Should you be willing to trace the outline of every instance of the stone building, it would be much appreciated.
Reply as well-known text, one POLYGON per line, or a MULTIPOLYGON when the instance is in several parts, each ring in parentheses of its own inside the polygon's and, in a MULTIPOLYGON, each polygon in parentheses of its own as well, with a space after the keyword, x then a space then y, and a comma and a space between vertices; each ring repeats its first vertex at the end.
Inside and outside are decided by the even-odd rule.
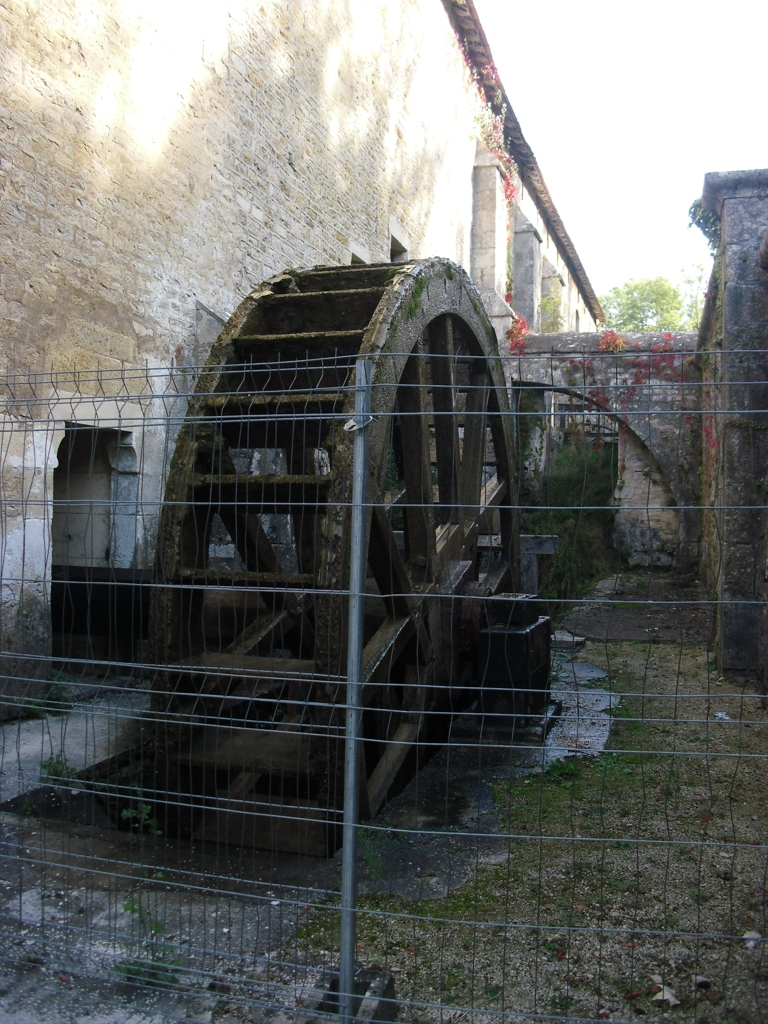
POLYGON ((471 0, 228 0, 221 4, 87 3, 13 0, 2 8, 3 152, 0 174, 0 372, 6 375, 3 428, 2 572, 2 650, 47 654, 51 573, 147 574, 152 566, 154 525, 167 459, 168 380, 203 361, 225 318, 256 284, 285 267, 401 260, 441 254, 469 269, 502 336, 511 320, 510 291, 521 314, 538 326, 543 295, 549 321, 570 330, 593 330, 601 310, 506 96, 471 0), (140 367, 144 382, 126 386, 114 381, 140 367), (143 399, 119 397, 143 388, 143 399))
POLYGON ((757 671, 765 691, 768 677, 768 526, 766 515, 766 468, 768 454, 768 169, 707 174, 702 195, 703 223, 716 247, 716 259, 699 332, 699 363, 702 375, 702 503, 704 507, 702 530, 703 567, 710 588, 718 602, 719 663, 723 671, 757 671))

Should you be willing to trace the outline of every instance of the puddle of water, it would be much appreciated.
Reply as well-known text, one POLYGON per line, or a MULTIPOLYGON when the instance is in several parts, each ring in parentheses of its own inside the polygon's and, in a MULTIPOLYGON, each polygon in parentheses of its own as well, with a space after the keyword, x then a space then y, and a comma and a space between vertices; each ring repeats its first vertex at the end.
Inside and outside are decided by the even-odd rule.
POLYGON ((602 752, 609 740, 611 725, 611 710, 618 706, 619 698, 599 684, 609 677, 604 670, 587 662, 572 660, 559 665, 553 675, 551 683, 552 699, 562 701, 562 710, 560 716, 548 735, 543 750, 542 767, 569 756, 595 756, 602 752))

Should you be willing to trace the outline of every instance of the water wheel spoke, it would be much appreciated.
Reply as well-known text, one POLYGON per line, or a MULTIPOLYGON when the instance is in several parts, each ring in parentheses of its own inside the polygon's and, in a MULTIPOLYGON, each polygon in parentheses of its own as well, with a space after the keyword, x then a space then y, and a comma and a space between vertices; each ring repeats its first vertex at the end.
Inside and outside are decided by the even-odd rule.
POLYGON ((455 408, 455 388, 453 358, 453 333, 452 318, 447 316, 441 318, 432 325, 429 332, 430 372, 432 384, 432 404, 434 416, 435 454, 440 509, 439 518, 441 523, 459 522, 459 509, 460 443, 455 408))
POLYGON ((381 502, 389 515, 396 511, 399 506, 403 506, 406 502, 407 498, 407 490, 405 480, 399 480, 384 494, 381 502))
POLYGON ((413 615, 388 617, 382 624, 364 647, 362 663, 362 679, 367 686, 386 680, 392 667, 416 632, 417 624, 413 615))
MULTIPOLYGON (((251 559, 250 565, 257 570, 262 569, 278 578, 283 571, 280 559, 273 544, 266 533, 261 515, 251 512, 246 512, 243 517, 249 544, 246 553, 251 559)), ((304 650, 311 650, 314 640, 314 630, 307 617, 307 612, 312 599, 286 588, 290 586, 289 577, 286 577, 286 585, 273 587, 271 597, 277 607, 280 603, 290 617, 285 619, 282 631, 287 634, 294 625, 299 626, 302 639, 301 644, 304 650)), ((263 596, 269 596, 269 590, 265 587, 263 596)), ((243 643, 247 642, 243 634, 243 643)))
POLYGON ((490 382, 487 372, 474 372, 470 378, 470 386, 466 393, 466 408, 464 420, 464 433, 461 466, 461 484, 460 489, 463 518, 465 522, 476 522, 478 517, 484 464, 486 452, 486 427, 489 386, 490 382))
POLYGON ((395 779, 418 737, 420 726, 419 722, 405 722, 400 724, 394 735, 389 741, 383 755, 375 766, 368 782, 368 798, 370 814, 375 815, 382 806, 395 779))
POLYGON ((488 534, 494 534, 492 518, 493 511, 499 507, 507 494, 508 488, 507 482, 494 474, 483 486, 481 491, 478 522, 482 532, 488 534))
POLYGON ((398 403, 400 415, 400 443, 402 451, 403 472, 407 495, 407 503, 405 511, 406 544, 411 573, 421 578, 432 578, 435 572, 435 528, 433 512, 433 486, 430 455, 429 428, 426 398, 426 369, 424 356, 419 352, 409 358, 404 369, 398 394, 398 403))
POLYGON ((368 561, 389 615, 393 617, 409 615, 413 607, 413 598, 410 579, 407 573, 387 512, 387 508, 375 491, 371 496, 373 503, 371 519, 371 534, 368 561))
POLYGON ((259 616, 221 653, 226 655, 230 654, 249 655, 261 644, 268 640, 275 641, 275 646, 282 646, 282 638, 292 630, 296 624, 296 617, 286 610, 282 609, 269 612, 259 616))

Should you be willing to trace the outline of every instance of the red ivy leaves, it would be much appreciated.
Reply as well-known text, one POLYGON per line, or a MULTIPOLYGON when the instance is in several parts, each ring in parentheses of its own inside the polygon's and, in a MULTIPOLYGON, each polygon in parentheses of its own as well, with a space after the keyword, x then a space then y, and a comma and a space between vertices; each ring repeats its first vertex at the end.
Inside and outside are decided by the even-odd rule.
POLYGON ((597 344, 597 351, 617 354, 626 350, 626 341, 613 330, 608 330, 602 335, 597 344))
POLYGON ((524 354, 527 345, 526 338, 528 330, 528 324, 526 319, 520 314, 513 311, 512 318, 512 322, 507 332, 507 337, 509 341, 509 350, 511 354, 520 356, 524 354))
POLYGON ((490 62, 489 64, 485 65, 481 68, 481 73, 486 80, 490 80, 496 88, 499 88, 501 84, 499 72, 494 62, 490 62))
POLYGON ((514 182, 512 174, 507 173, 503 178, 502 185, 505 199, 509 204, 518 198, 519 191, 514 182))

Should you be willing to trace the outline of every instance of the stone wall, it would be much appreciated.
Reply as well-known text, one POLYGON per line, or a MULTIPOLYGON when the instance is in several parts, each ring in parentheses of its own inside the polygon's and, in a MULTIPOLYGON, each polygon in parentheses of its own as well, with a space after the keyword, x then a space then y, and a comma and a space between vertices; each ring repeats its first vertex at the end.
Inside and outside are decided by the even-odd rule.
POLYGON ((528 190, 523 185, 518 200, 514 224, 514 306, 526 319, 532 334, 566 332, 595 332, 598 324, 556 244, 553 236, 528 190), (542 298, 549 301, 544 310, 544 322, 542 322, 542 298))
POLYGON ((126 441, 108 480, 100 481, 113 498, 111 542, 92 563, 151 568, 155 521, 173 436, 157 425, 168 421, 162 381, 148 427, 140 410, 128 427, 108 399, 123 366, 163 370, 203 361, 227 313, 260 281, 287 266, 390 260, 394 229, 414 257, 442 254, 469 265, 477 95, 445 11, 433 0, 310 3, 306 0, 233 0, 217 5, 192 2, 183 13, 168 4, 12 2, 2 8, 3 152, 0 168, 0 373, 19 374, 13 392, 35 371, 55 372, 48 390, 49 414, 12 411, 4 428, 0 648, 20 655, 5 667, 9 674, 40 675, 41 667, 23 656, 48 652, 48 607, 51 563, 65 548, 51 522, 54 474, 65 428, 88 428, 103 448, 117 429, 126 441), (100 400, 59 402, 56 396, 91 394, 100 400))
MULTIPOLYGON (((697 334, 677 332, 671 340, 662 333, 623 333, 627 351, 614 355, 598 351, 599 335, 564 332, 528 336, 525 354, 509 361, 509 374, 514 384, 572 396, 580 401, 591 401, 612 414, 628 438, 628 471, 637 460, 637 472, 641 475, 647 470, 658 478, 663 492, 652 504, 678 506, 679 512, 662 515, 669 525, 661 531, 668 540, 675 533, 675 565, 690 567, 698 564, 699 549, 701 485, 700 472, 701 442, 701 419, 698 408, 701 396, 700 371, 696 365, 697 334)), ((638 552, 651 551, 649 538, 638 547, 638 552)), ((641 493, 640 479, 631 488, 641 493)), ((628 513, 627 524, 636 516, 628 513)), ((632 529, 636 542, 641 536, 632 529)))
POLYGON ((47 0, 33 5, 14 0, 2 9, 4 43, 0 64, 5 98, 1 220, 0 371, 18 371, 190 360, 195 357, 196 300, 229 312, 252 286, 285 266, 349 262, 355 248, 377 261, 390 257, 390 218, 404 226, 414 257, 439 254, 469 265, 476 95, 444 9, 433 0, 311 2, 307 0, 231 0, 218 5, 195 3, 179 18, 177 8, 147 3, 127 6, 111 0, 94 5, 47 0))
POLYGON ((677 564, 680 543, 679 530, 680 514, 669 486, 654 456, 632 431, 626 429, 619 431, 619 479, 614 498, 617 508, 614 531, 614 544, 629 566, 646 566, 669 567, 677 564))
POLYGON ((765 685, 768 680, 768 619, 766 615, 768 548, 766 540, 766 469, 768 458, 768 272, 759 265, 758 253, 768 225, 768 170, 707 174, 701 203, 720 221, 720 241, 713 299, 705 314, 700 342, 707 386, 704 405, 704 475, 708 490, 705 498, 713 507, 707 518, 704 556, 711 584, 719 597, 718 650, 722 670, 757 671, 765 685))

